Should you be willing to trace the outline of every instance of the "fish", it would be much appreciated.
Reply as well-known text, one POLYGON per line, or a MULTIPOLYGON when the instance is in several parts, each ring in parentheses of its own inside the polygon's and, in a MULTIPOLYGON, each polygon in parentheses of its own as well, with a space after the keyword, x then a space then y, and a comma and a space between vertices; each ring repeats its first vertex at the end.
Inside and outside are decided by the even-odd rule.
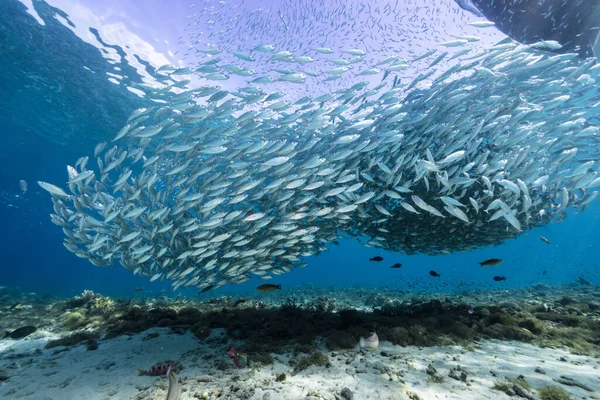
POLYGON ((506 281, 506 277, 502 276, 495 276, 494 275, 493 280, 497 282, 502 281, 506 281))
POLYGON ((15 339, 15 340, 24 338, 37 331, 37 328, 34 326, 28 325, 30 326, 24 326, 14 330, 10 332, 6 331, 4 338, 8 338, 15 339))
POLYGON ((478 263, 481 266, 496 266, 500 264, 504 260, 497 258, 490 258, 478 263))
POLYGON ((215 286, 213 285, 209 285, 203 288, 202 289, 199 293, 204 293, 209 291, 215 288, 215 286))
POLYGON ((179 364, 173 361, 164 361, 166 362, 157 363, 147 370, 138 369, 138 376, 163 376, 167 375, 167 372, 177 372, 180 368, 179 364))
MULTIPOLYGON (((406 254, 443 254, 492 247, 522 235, 528 230, 556 223, 574 212, 584 212, 598 196, 600 153, 594 139, 600 129, 593 104, 600 104, 600 95, 596 90, 600 69, 566 49, 561 39, 540 37, 526 46, 510 38, 486 49, 471 44, 471 38, 435 32, 435 42, 468 41, 446 51, 408 49, 407 59, 390 55, 394 49, 391 35, 386 45, 367 49, 351 40, 355 32, 373 31, 366 8, 349 26, 338 24, 341 13, 310 21, 322 33, 316 38, 294 13, 308 3, 318 13, 322 3, 300 0, 279 7, 285 26, 277 15, 259 19, 240 8, 227 25, 199 35, 194 43, 183 37, 190 50, 181 62, 193 66, 164 66, 159 74, 171 77, 157 83, 161 89, 144 90, 150 106, 133 111, 110 143, 93 146, 67 172, 65 185, 40 184, 52 209, 50 218, 68 251, 98 267, 118 265, 152 281, 168 282, 175 291, 189 287, 204 291, 247 282, 257 276, 264 280, 307 266, 301 259, 322 253, 339 238, 369 238, 364 246, 406 254), (308 49, 290 41, 299 34, 314 44, 308 49), (335 48, 326 38, 333 28, 341 41, 335 48), (361 71, 373 72, 379 63, 381 72, 362 82, 361 71), (249 44, 231 47, 238 37, 250 37, 249 44), (305 60, 314 66, 314 72, 303 71, 305 60), (236 64, 251 63, 253 70, 236 64)), ((231 11, 226 2, 216 2, 193 18, 189 30, 226 17, 231 11)), ((476 21, 468 30, 489 25, 494 21, 476 21)), ((411 8, 400 7, 389 18, 400 17, 411 8)), ((398 34, 391 26, 376 35, 398 34)), ((344 9, 360 9, 353 0, 344 9)))
POLYGON ((233 363, 236 368, 241 368, 240 364, 238 360, 238 356, 239 356, 235 347, 231 347, 227 354, 232 360, 233 363))
POLYGON ((281 285, 279 284, 264 284, 259 286, 255 289, 263 293, 271 292, 272 291, 281 289, 281 285))
POLYGON ((591 286, 592 284, 591 282, 587 280, 582 277, 577 277, 576 280, 579 284, 587 286, 591 286))
POLYGON ((275 49, 274 45, 270 44, 266 44, 262 45, 259 45, 254 48, 254 51, 261 52, 271 52, 275 50, 275 49))
POLYGON ((597 27, 597 22, 600 17, 600 2, 593 0, 585 3, 579 0, 551 1, 521 0, 508 3, 494 0, 457 0, 458 4, 464 9, 485 17, 501 31, 516 41, 526 44, 538 43, 542 41, 555 41, 563 46, 548 49, 561 53, 576 53, 582 58, 595 57, 594 48, 598 40, 599 31, 597 27))
POLYGON ((54 195, 59 196, 69 197, 69 195, 62 189, 52 184, 46 182, 40 181, 38 181, 39 186, 43 188, 45 190, 54 195))
POLYGON ((376 350, 379 345, 379 339, 376 333, 372 332, 369 337, 365 338, 361 336, 359 342, 359 346, 360 350, 365 349, 373 351, 376 350))
POLYGON ((393 265, 390 268, 396 269, 402 267, 402 264, 401 263, 397 263, 393 265))
POLYGON ((169 368, 166 374, 169 382, 166 400, 178 400, 180 395, 181 387, 176 374, 172 367, 169 368))
POLYGON ((429 274, 430 276, 435 277, 440 277, 441 275, 436 272, 437 271, 431 270, 430 269, 429 274))
POLYGON ((21 180, 19 181, 19 185, 20 189, 24 192, 21 194, 25 194, 28 188, 28 185, 26 181, 25 180, 21 180))
POLYGON ((379 256, 376 256, 371 258, 370 257, 369 261, 380 262, 384 260, 383 257, 379 256))
POLYGON ((456 39, 450 41, 439 43, 440 46, 449 47, 454 47, 461 46, 468 43, 469 41, 465 39, 456 39))
POLYGON ((543 236, 540 236, 540 238, 543 242, 547 244, 551 244, 550 240, 543 236))

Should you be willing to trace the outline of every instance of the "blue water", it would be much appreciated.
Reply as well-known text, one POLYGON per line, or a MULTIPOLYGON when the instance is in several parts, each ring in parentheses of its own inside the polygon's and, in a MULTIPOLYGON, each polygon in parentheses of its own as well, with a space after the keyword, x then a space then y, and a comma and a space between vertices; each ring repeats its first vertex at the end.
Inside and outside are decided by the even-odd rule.
MULTIPOLYGON (((72 164, 82 155, 90 153, 97 142, 112 138, 132 110, 146 102, 126 89, 124 85, 142 81, 139 72, 125 61, 118 64, 126 78, 121 86, 107 81, 105 72, 115 70, 100 49, 82 40, 54 17, 61 13, 44 2, 35 2, 35 9, 46 25, 40 25, 20 1, 2 0, 0 4, 0 128, 0 286, 17 287, 42 294, 73 295, 88 289, 108 295, 129 295, 140 286, 147 292, 164 290, 171 295, 170 283, 151 283, 118 266, 101 268, 75 256, 63 247, 61 229, 50 222, 51 200, 35 182, 39 180, 61 184, 67 180, 66 164, 72 164), (23 194, 19 188, 21 178, 29 183, 29 190, 23 194), (84 66, 96 71, 91 74, 84 66)), ((383 286, 414 292, 441 291, 448 292, 503 288, 509 289, 527 287, 537 283, 556 285, 575 283, 578 276, 600 285, 600 234, 600 204, 596 203, 580 214, 570 213, 564 221, 526 232, 521 237, 500 246, 444 256, 407 256, 364 247, 354 241, 344 240, 319 256, 306 259, 307 267, 278 277, 273 282, 287 287, 303 285, 326 286, 383 286), (505 261, 496 268, 480 268, 478 262, 491 257, 501 258, 505 261), (494 275, 506 276, 506 282, 493 282, 494 275), (385 260, 377 263, 368 260, 378 254, 385 260), (433 269, 442 276, 436 279, 428 274, 433 269), (550 246, 539 239, 540 235, 552 241, 550 246), (389 269, 395 263, 404 264, 400 269, 389 269)), ((255 280, 239 286, 227 286, 209 294, 250 291, 262 281, 255 280)), ((136 51, 104 43, 118 54, 136 51)), ((150 72, 152 67, 140 58, 139 63, 150 72)), ((185 294, 195 296, 195 292, 188 290, 185 294)))

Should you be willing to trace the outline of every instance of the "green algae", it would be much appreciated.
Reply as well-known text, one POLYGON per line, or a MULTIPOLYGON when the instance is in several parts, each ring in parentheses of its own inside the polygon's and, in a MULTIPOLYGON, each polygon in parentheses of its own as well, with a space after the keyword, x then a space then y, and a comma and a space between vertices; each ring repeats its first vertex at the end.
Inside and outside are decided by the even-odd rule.
POLYGON ((152 327, 171 327, 178 330, 189 330, 200 338, 205 338, 210 329, 225 328, 227 333, 224 342, 230 337, 246 341, 255 352, 281 352, 284 347, 291 344, 310 345, 322 337, 328 350, 338 350, 355 348, 360 337, 375 331, 381 339, 396 345, 410 346, 460 345, 469 349, 474 341, 484 339, 517 340, 552 347, 566 347, 579 354, 595 354, 600 348, 600 343, 594 340, 595 325, 589 321, 581 321, 577 327, 569 326, 567 317, 552 312, 543 319, 538 318, 539 313, 521 311, 517 313, 497 307, 481 307, 472 314, 466 312, 464 305, 443 304, 437 301, 422 304, 389 306, 366 313, 353 310, 343 310, 337 313, 313 311, 289 305, 278 308, 261 309, 251 307, 252 302, 245 302, 243 310, 224 307, 217 311, 202 311, 188 305, 179 309, 164 307, 149 308, 135 305, 123 310, 118 317, 108 318, 106 338, 127 334, 136 334, 152 327))
POLYGON ((98 337, 98 334, 91 332, 78 332, 58 339, 49 341, 44 348, 48 349, 61 346, 73 346, 83 342, 88 342, 88 350, 93 344, 92 340, 95 342, 98 337))
POLYGON ((493 385, 492 388, 494 390, 500 391, 505 393, 510 396, 511 394, 513 384, 509 381, 500 381, 496 380, 493 385))
POLYGON ((329 357, 325 354, 320 352, 314 352, 309 356, 300 358, 297 362, 294 368, 295 373, 305 370, 312 366, 330 366, 330 361, 329 357))
POLYGON ((561 388, 556 386, 546 386, 538 390, 538 394, 541 400, 572 400, 572 398, 568 392, 561 388))
POLYGON ((518 385, 522 387, 528 391, 531 391, 532 389, 531 385, 528 383, 522 375, 521 375, 516 378, 512 380, 513 383, 518 385))
POLYGON ((229 345, 233 339, 245 342, 243 352, 247 354, 280 354, 290 348, 302 349, 304 353, 314 353, 317 343, 323 343, 328 351, 343 350, 357 348, 359 338, 368 336, 370 332, 376 332, 380 340, 403 346, 441 346, 458 345, 468 350, 474 350, 476 341, 488 339, 516 340, 553 348, 566 348, 576 354, 587 355, 600 355, 600 343, 596 332, 600 331, 599 313, 589 300, 569 304, 565 307, 513 302, 495 306, 478 306, 474 308, 466 304, 440 300, 403 302, 397 302, 383 296, 382 305, 367 311, 352 309, 341 309, 336 312, 327 311, 331 302, 320 296, 314 306, 298 306, 290 299, 282 305, 269 307, 260 301, 225 297, 211 299, 207 302, 148 301, 142 300, 115 301, 100 295, 87 292, 54 308, 60 311, 78 304, 82 307, 71 311, 66 317, 56 313, 54 318, 61 318, 66 329, 74 330, 83 326, 107 339, 123 335, 137 334, 154 327, 166 327, 179 334, 190 332, 201 340, 207 340, 229 345), (216 328, 224 328, 225 335, 212 338, 209 333, 216 328))
POLYGON ((64 327, 70 330, 74 330, 85 325, 86 324, 85 319, 85 318, 81 313, 76 311, 77 312, 72 312, 68 314, 63 322, 64 327))

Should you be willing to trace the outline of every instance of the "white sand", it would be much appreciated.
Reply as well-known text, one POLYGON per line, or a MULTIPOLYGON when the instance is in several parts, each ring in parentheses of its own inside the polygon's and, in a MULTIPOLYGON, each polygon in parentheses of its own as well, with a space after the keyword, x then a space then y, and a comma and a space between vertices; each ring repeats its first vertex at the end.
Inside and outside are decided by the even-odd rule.
MULTIPOLYGON (((42 350, 47 339, 0 340, 0 369, 11 377, 0 385, 0 398, 38 400, 166 399, 167 380, 160 377, 137 376, 137 368, 147 369, 156 363, 170 359, 181 362, 184 368, 179 374, 183 389, 181 399, 196 399, 206 390, 214 400, 216 392, 223 391, 222 399, 290 400, 295 399, 337 399, 345 386, 352 391, 355 399, 409 399, 408 393, 413 392, 425 400, 434 399, 509 399, 506 394, 491 389, 494 381, 523 375, 534 389, 549 385, 561 386, 577 399, 600 399, 600 360, 589 357, 572 355, 566 350, 547 349, 516 342, 483 341, 471 353, 459 347, 404 348, 383 342, 377 351, 364 354, 354 351, 328 352, 332 367, 313 367, 294 375, 288 363, 291 355, 273 355, 276 363, 256 370, 228 368, 224 372, 215 368, 215 360, 222 359, 229 367, 233 364, 226 354, 229 347, 218 340, 201 341, 189 333, 183 335, 171 334, 169 329, 152 329, 132 337, 125 336, 99 342, 98 350, 88 352, 84 344, 56 354, 63 347, 42 350), (590 392, 578 387, 565 386, 552 381, 562 375, 570 376, 596 391, 590 392), (467 371, 467 383, 448 377, 449 370, 458 366, 467 371), (426 371, 430 363, 445 380, 441 383, 432 383, 426 371), (275 376, 285 372, 288 378, 283 382, 275 382, 275 376), (161 333, 158 337, 146 341, 142 340, 150 332, 161 333), (536 366, 542 368, 547 374, 535 373, 536 366), (231 394, 232 388, 238 388, 236 394, 231 394), (208 361, 202 357, 213 356, 208 361)), ((219 337, 221 331, 213 330, 211 337, 219 337)), ((238 349, 243 352, 243 344, 239 343, 238 349)))

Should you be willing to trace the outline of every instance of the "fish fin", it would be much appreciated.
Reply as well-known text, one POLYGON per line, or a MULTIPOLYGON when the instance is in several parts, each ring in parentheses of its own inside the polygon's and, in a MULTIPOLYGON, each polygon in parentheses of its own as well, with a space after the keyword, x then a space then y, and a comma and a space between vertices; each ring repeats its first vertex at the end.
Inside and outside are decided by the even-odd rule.
POLYGON ((515 40, 510 37, 508 37, 500 41, 496 44, 496 46, 506 44, 513 43, 515 40))
POLYGON ((600 33, 600 32, 596 30, 593 31, 593 33, 590 29, 587 33, 587 37, 586 37, 588 44, 589 48, 588 46, 587 54, 584 55, 587 57, 597 57, 600 44, 600 39, 599 41, 600 33))
POLYGON ((470 12, 479 17, 483 17, 483 15, 481 12, 473 2, 469 0, 456 0, 456 3, 463 9, 470 12))

